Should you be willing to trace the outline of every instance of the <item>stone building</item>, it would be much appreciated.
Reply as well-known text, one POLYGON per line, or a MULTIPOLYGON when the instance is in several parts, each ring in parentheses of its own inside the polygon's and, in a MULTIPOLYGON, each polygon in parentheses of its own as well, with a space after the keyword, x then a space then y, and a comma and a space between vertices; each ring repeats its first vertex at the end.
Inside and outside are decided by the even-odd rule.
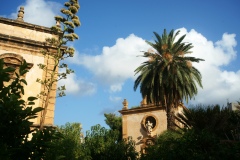
MULTIPOLYGON (((123 138, 133 137, 132 138, 136 144, 136 150, 141 153, 145 153, 145 148, 150 145, 154 143, 156 137, 160 134, 167 129, 167 121, 166 112, 164 108, 160 106, 158 106, 151 104, 147 104, 145 99, 141 102, 140 106, 135 108, 128 108, 128 103, 126 99, 124 99, 123 104, 123 109, 119 111, 122 115, 122 130, 123 138)), ((176 108, 176 112, 181 112, 183 107, 183 104, 182 104, 176 108)))
MULTIPOLYGON (((28 67, 29 71, 25 76, 28 85, 24 86, 25 92, 22 98, 26 100, 28 96, 36 96, 42 91, 44 91, 44 86, 37 82, 36 83, 37 78, 42 79, 48 75, 36 65, 40 64, 44 64, 51 68, 51 60, 48 55, 44 57, 41 53, 41 49, 46 49, 57 50, 50 46, 46 46, 45 40, 46 38, 57 37, 53 33, 50 28, 24 22, 23 18, 24 16, 24 8, 21 6, 18 16, 16 20, 4 18, 0 17, 0 59, 4 60, 5 65, 14 67, 18 68, 22 61, 24 60, 28 63, 28 67)), ((54 120, 54 110, 55 104, 56 90, 51 93, 52 97, 49 105, 45 121, 45 125, 53 126, 54 120)), ((40 122, 41 112, 39 115, 34 121, 33 119, 34 125, 38 126, 40 122)), ((35 101, 35 107, 39 107, 42 103, 41 98, 35 101)), ((56 89, 56 83, 55 86, 56 89)))
POLYGON ((233 111, 240 110, 240 104, 235 102, 234 104, 234 102, 230 103, 228 101, 227 106, 231 111, 233 111))

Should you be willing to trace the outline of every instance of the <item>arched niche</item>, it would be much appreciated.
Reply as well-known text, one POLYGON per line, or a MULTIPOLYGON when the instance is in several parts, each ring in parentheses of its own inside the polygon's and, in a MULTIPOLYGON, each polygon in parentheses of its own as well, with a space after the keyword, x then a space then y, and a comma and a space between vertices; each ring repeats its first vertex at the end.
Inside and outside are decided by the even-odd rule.
POLYGON ((152 126, 151 127, 152 131, 151 129, 151 132, 155 131, 157 127, 159 124, 158 123, 158 119, 154 116, 156 115, 150 114, 148 114, 144 116, 141 123, 143 128, 144 128, 145 131, 148 131, 147 126, 146 126, 148 122, 151 123, 152 126))
MULTIPOLYGON (((19 71, 18 70, 18 69, 23 62, 24 60, 24 58, 20 55, 13 53, 3 53, 5 54, 0 54, 0 59, 3 59, 5 67, 11 67, 16 69, 15 72, 19 71)), ((31 63, 27 63, 27 69, 30 70, 33 66, 33 64, 31 63)), ((12 79, 14 76, 15 75, 11 75, 12 79)))
MULTIPOLYGON (((0 59, 3 59, 4 61, 4 65, 5 63, 6 67, 11 67, 16 68, 18 67, 23 63, 24 59, 22 56, 14 53, 3 53, 5 54, 0 54, 0 59)), ((27 63, 28 65, 28 69, 31 69, 33 65, 32 63, 27 63)))

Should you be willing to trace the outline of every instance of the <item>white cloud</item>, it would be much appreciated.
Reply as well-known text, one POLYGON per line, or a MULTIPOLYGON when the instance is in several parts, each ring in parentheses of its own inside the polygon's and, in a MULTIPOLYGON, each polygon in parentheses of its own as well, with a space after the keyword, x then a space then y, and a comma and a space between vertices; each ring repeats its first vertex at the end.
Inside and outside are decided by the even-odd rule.
POLYGON ((109 100, 113 102, 118 102, 122 100, 122 97, 115 96, 111 96, 110 95, 109 100))
POLYGON ((123 83, 120 83, 120 82, 116 84, 112 84, 110 87, 110 92, 117 92, 122 90, 123 83))
MULTIPOLYGON (((26 0, 26 2, 21 5, 17 8, 15 13, 12 13, 9 17, 9 18, 16 19, 20 6, 24 6, 24 21, 30 23, 48 27, 50 27, 55 24, 55 22, 54 18, 59 12, 62 6, 62 4, 55 2, 48 1, 44 0, 26 0)), ((87 82, 81 79, 78 79, 76 75, 74 74, 69 74, 67 78, 58 82, 58 86, 62 86, 65 85, 66 87, 66 94, 73 94, 82 96, 83 95, 91 95, 95 93, 96 91, 96 85, 90 82, 87 82)))
POLYGON ((199 92, 195 99, 190 102, 190 104, 215 104, 226 105, 227 101, 234 102, 240 98, 239 94, 240 92, 240 71, 231 71, 221 69, 224 67, 226 68, 237 56, 237 52, 233 49, 237 44, 235 38, 235 34, 224 33, 221 40, 214 42, 208 40, 202 35, 194 30, 187 31, 185 28, 181 28, 181 34, 186 34, 185 41, 193 44, 194 48, 192 49, 193 53, 190 55, 195 57, 204 59, 205 61, 195 64, 194 64, 198 69, 201 72, 202 76, 203 89, 199 88, 199 92))
POLYGON ((122 87, 124 83, 127 79, 134 79, 134 71, 145 59, 137 56, 142 55, 141 51, 145 51, 149 49, 149 45, 147 45, 143 39, 138 37, 132 34, 125 38, 121 38, 117 39, 115 46, 109 47, 107 46, 103 47, 101 54, 96 56, 81 54, 76 53, 73 61, 75 64, 79 64, 84 66, 92 72, 102 83, 110 85, 110 91, 112 92, 121 91, 122 87))
MULTIPOLYGON (((21 6, 24 6, 24 21, 30 23, 39 25, 49 27, 53 26, 55 23, 54 17, 58 14, 60 9, 62 6, 62 4, 56 2, 52 2, 43 0, 25 0, 27 1, 23 4, 21 6)), ((16 9, 16 12, 11 14, 10 17, 10 18, 15 19, 17 18, 18 11, 20 7, 20 6, 16 9)))
MULTIPOLYGON (((227 101, 234 102, 240 98, 239 94, 240 92, 240 71, 223 70, 236 58, 237 54, 235 48, 237 44, 235 37, 235 34, 224 33, 221 39, 216 42, 213 42, 202 35, 193 29, 188 32, 185 28, 181 28, 181 35, 186 34, 185 41, 193 44, 194 48, 192 49, 193 53, 190 56, 201 58, 205 60, 193 65, 198 68, 202 75, 202 79, 203 89, 199 88, 199 91, 194 100, 190 100, 189 104, 215 104, 226 105, 227 101)), ((119 37, 114 46, 110 47, 103 47, 102 53, 96 56, 81 54, 76 54, 74 62, 75 64, 79 64, 84 66, 88 69, 98 78, 103 82, 109 85, 109 87, 112 92, 121 91, 122 87, 128 78, 135 80, 134 71, 145 59, 137 56, 142 55, 141 51, 147 51, 149 47, 142 38, 138 37, 133 34, 124 39, 119 37)))
MULTIPOLYGON (((95 84, 91 83, 92 82, 87 82, 83 80, 79 79, 77 79, 76 75, 73 73, 69 75, 68 74, 67 79, 63 79, 58 82, 58 86, 62 86, 65 85, 66 87, 66 94, 70 94, 83 96, 88 95, 92 95, 96 92, 96 88, 95 84)), ((58 72, 62 72, 61 70, 58 72)))

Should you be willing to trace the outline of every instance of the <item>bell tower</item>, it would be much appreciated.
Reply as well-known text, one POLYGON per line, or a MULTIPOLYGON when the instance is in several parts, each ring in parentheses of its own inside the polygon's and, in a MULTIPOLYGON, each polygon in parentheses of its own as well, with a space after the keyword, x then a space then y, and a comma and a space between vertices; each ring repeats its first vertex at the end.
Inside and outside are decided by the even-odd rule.
MULTIPOLYGON (((156 137, 164 131, 167 130, 167 120, 165 108, 161 106, 157 106, 153 104, 147 104, 146 102, 146 98, 145 98, 141 101, 140 106, 133 108, 128 108, 128 103, 126 99, 124 99, 123 104, 123 108, 119 112, 121 113, 122 117, 122 130, 123 138, 133 137, 132 138, 136 144, 136 149, 137 151, 142 153, 143 155, 145 152, 145 148, 149 146, 150 145, 154 144, 155 140, 156 137)), ((180 112, 182 109, 182 105, 181 105, 176 108, 176 112, 180 112)))

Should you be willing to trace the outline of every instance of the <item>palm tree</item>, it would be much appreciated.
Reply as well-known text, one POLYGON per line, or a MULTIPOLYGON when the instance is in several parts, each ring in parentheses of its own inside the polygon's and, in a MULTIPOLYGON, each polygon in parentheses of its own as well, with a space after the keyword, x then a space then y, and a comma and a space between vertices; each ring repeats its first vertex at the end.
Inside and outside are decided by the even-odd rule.
POLYGON ((176 39, 180 32, 179 30, 175 34, 173 29, 168 35, 166 29, 164 29, 164 33, 160 36, 155 31, 154 34, 156 39, 154 43, 146 41, 153 49, 148 51, 144 53, 143 57, 147 57, 150 59, 143 63, 135 70, 135 74, 139 74, 134 84, 134 88, 135 92, 139 85, 140 87, 140 91, 143 97, 146 97, 147 103, 153 103, 156 105, 161 105, 165 108, 167 115, 167 128, 170 129, 175 125, 173 125, 174 117, 174 108, 178 106, 183 100, 187 101, 192 98, 197 94, 197 84, 202 88, 201 80, 202 78, 200 73, 193 65, 192 67, 192 62, 196 62, 203 61, 203 59, 187 56, 184 55, 191 53, 190 49, 193 48, 192 43, 184 43, 183 40, 186 35, 181 36, 179 39, 176 39))

